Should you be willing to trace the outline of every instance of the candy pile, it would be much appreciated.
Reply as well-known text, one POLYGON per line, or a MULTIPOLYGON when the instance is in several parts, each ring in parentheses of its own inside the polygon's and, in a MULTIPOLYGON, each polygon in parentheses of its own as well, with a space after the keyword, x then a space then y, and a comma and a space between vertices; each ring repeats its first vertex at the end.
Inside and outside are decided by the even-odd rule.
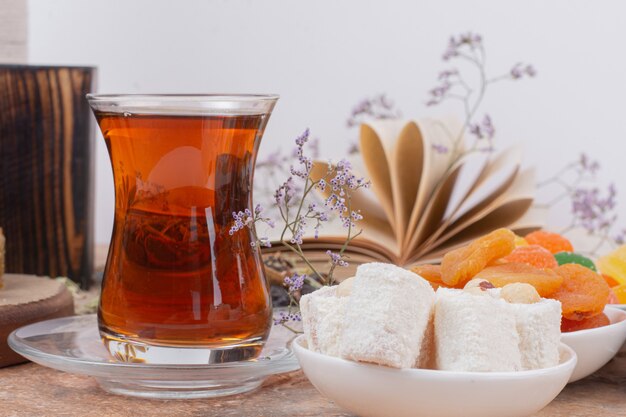
POLYGON ((513 283, 526 283, 532 285, 541 297, 550 298, 560 301, 562 305, 562 319, 561 328, 565 332, 593 328, 609 324, 609 320, 603 312, 606 303, 626 303, 626 245, 599 259, 597 265, 590 259, 575 252, 571 242, 562 235, 541 230, 533 232, 524 237, 517 236, 509 229, 500 229, 477 239, 468 245, 448 252, 443 258, 441 265, 418 265, 411 270, 427 279, 435 289, 439 287, 462 288, 472 279, 479 278, 486 280, 496 287, 501 287, 513 283))

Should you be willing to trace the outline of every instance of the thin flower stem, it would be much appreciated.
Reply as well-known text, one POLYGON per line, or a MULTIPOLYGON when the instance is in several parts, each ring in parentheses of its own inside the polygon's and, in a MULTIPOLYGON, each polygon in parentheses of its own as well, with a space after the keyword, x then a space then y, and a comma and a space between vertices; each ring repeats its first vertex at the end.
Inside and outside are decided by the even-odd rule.
POLYGON ((318 273, 315 267, 314 268, 304 254, 300 246, 296 244, 296 247, 294 247, 290 244, 285 241, 282 241, 283 246, 284 245, 293 252, 298 255, 299 258, 310 268, 313 273, 320 277, 321 280, 324 281, 324 279, 322 275, 318 273))
POLYGON ((561 179, 562 176, 567 172, 574 168, 579 163, 570 163, 560 170, 558 173, 551 177, 543 181, 537 183, 537 187, 543 187, 561 179))
POLYGON ((570 192, 565 192, 561 194, 554 198, 545 205, 549 207, 550 207, 568 197, 572 195, 571 194, 570 192))
POLYGON ((286 322, 282 322, 281 325, 286 328, 292 332, 296 334, 301 334, 304 332, 300 331, 299 331, 286 324, 286 322))

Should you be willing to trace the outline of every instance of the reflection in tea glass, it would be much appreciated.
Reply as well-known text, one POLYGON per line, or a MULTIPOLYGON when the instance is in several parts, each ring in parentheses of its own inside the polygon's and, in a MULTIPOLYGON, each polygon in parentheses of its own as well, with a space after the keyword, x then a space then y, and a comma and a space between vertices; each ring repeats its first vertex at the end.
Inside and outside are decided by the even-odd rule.
POLYGON ((271 325, 271 303, 258 248, 253 247, 253 233, 248 227, 229 235, 233 213, 252 207, 252 184, 255 160, 265 126, 278 97, 273 95, 87 95, 105 140, 113 170, 115 189, 115 219, 103 281, 98 316, 100 333, 115 359, 132 362, 179 363, 183 354, 185 363, 216 363, 256 358, 268 336, 271 325))

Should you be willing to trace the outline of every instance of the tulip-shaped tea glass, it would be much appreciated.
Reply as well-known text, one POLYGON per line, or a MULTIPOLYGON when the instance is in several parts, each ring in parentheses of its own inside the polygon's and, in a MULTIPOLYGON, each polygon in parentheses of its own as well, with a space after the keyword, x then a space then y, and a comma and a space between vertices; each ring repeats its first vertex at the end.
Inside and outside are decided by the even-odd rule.
POLYGON ((252 230, 247 228, 229 234, 233 221, 232 213, 251 208, 254 166, 263 131, 278 97, 273 95, 87 95, 108 148, 115 184, 115 221, 103 281, 98 316, 100 332, 111 354, 121 361, 159 363, 217 363, 249 359, 258 355, 271 328, 271 305, 259 251, 254 245, 252 230))

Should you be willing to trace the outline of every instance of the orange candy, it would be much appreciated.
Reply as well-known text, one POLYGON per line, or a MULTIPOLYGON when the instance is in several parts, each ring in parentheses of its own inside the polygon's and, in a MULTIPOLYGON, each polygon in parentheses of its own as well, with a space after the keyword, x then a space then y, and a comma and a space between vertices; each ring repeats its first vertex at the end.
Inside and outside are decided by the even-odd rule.
POLYGON ((610 276, 605 274, 602 274, 602 276, 609 286, 610 287, 614 287, 620 285, 620 283, 616 280, 610 276))
POLYGON ((558 234, 540 230, 531 233, 526 236, 525 239, 529 245, 538 245, 548 250, 553 254, 560 252, 573 252, 574 250, 570 241, 564 237, 558 234))
POLYGON ((424 264, 422 265, 418 265, 411 268, 411 271, 419 275, 423 278, 427 280, 435 290, 440 286, 444 285, 444 284, 441 278, 441 265, 424 264))
POLYGON ((614 296, 614 299, 610 300, 615 304, 626 304, 626 284, 622 284, 620 285, 612 288, 611 291, 614 296))
POLYGON ((454 286, 463 285, 486 267, 490 263, 511 253, 515 248, 515 241, 516 237, 514 233, 507 229, 502 228, 494 231, 482 237, 477 239, 467 246, 456 249, 449 252, 443 257, 441 268, 442 281, 449 286, 454 286))
POLYGON ((570 320, 563 318, 561 322, 561 332, 569 332, 581 330, 585 330, 604 326, 609 325, 610 321, 607 316, 603 313, 586 319, 580 320, 570 320))
POLYGON ((569 320, 582 320, 602 313, 609 297, 610 289, 604 279, 598 274, 583 266, 576 264, 566 264, 558 267, 554 271, 563 278, 563 283, 556 293, 550 297, 562 302, 562 313, 563 317, 569 320))
POLYGON ((497 265, 486 268, 476 276, 487 280, 497 287, 502 287, 511 283, 526 283, 532 285, 537 291, 541 297, 549 296, 555 293, 561 286, 563 282, 563 278, 557 274, 550 270, 539 269, 524 263, 506 263, 508 264, 497 265))
POLYGON ((548 268, 550 269, 558 267, 558 263, 551 252, 539 245, 528 245, 518 247, 510 254, 502 259, 501 261, 527 264, 542 269, 548 268))

